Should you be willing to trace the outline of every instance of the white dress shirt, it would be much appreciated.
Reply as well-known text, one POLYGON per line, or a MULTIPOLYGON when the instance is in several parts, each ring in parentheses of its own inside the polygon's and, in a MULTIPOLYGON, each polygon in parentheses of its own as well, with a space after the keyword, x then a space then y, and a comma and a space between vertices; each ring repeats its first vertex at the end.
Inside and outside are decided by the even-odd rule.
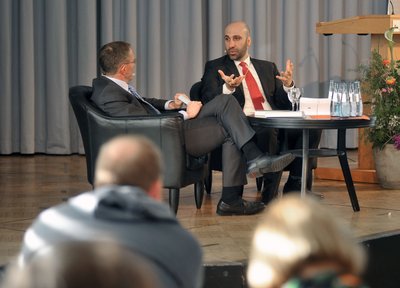
MULTIPOLYGON (((262 87, 261 82, 256 70, 255 69, 250 60, 250 57, 247 57, 244 61, 234 61, 235 64, 238 70, 240 75, 243 75, 242 68, 240 65, 241 62, 245 62, 246 63, 250 73, 252 73, 253 76, 261 92, 264 99, 264 101, 262 104, 264 110, 272 110, 272 109, 266 98, 264 91, 262 87)), ((247 84, 245 80, 245 78, 242 82, 245 99, 245 103, 243 109, 243 113, 244 111, 245 115, 250 115, 254 114, 255 110, 247 84)), ((223 94, 231 94, 235 92, 235 89, 232 91, 228 89, 226 83, 223 86, 223 94)), ((289 87, 283 86, 284 90, 287 92, 292 87, 289 87)))

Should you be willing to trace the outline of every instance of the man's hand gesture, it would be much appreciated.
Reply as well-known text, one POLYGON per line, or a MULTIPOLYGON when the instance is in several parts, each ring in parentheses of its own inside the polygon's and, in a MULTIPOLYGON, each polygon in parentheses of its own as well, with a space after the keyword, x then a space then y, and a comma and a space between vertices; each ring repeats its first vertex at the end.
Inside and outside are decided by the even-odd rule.
POLYGON ((280 75, 277 75, 276 78, 282 81, 284 86, 287 87, 292 87, 293 85, 293 74, 294 66, 290 59, 289 58, 286 62, 286 70, 281 72, 280 75))
POLYGON ((229 76, 225 75, 225 74, 222 70, 218 70, 218 72, 225 83, 227 87, 230 91, 232 91, 239 86, 245 77, 245 75, 235 77, 235 75, 233 74, 229 76))

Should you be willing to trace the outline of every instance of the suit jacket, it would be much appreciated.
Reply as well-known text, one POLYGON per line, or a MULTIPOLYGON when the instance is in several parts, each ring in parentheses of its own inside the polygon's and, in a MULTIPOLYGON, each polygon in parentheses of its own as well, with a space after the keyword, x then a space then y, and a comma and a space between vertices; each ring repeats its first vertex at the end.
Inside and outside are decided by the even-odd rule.
MULTIPOLYGON (((272 109, 287 110, 291 110, 291 103, 288 99, 287 94, 284 90, 282 81, 275 77, 280 74, 275 64, 275 63, 267 61, 251 58, 251 61, 259 77, 266 98, 272 109)), ((202 98, 205 103, 207 103, 217 95, 221 94, 224 82, 217 70, 222 70, 227 75, 231 75, 240 76, 239 72, 233 60, 231 60, 226 54, 225 56, 206 62, 205 69, 202 79, 202 98)), ((244 107, 245 100, 242 83, 235 91, 233 95, 237 100, 242 108, 244 107)))
MULTIPOLYGON (((93 91, 91 99, 97 106, 110 116, 127 116, 136 115, 138 116, 143 115, 154 114, 151 110, 147 109, 145 105, 127 91, 111 80, 106 77, 102 76, 93 80, 93 91)), ((165 110, 165 103, 169 100, 150 98, 143 98, 149 103, 159 110, 165 110)))

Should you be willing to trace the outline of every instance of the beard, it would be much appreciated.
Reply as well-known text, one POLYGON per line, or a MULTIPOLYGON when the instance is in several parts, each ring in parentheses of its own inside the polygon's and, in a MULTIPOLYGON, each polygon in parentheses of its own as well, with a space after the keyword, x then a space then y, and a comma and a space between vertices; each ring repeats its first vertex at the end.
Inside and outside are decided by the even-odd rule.
POLYGON ((243 59, 245 56, 247 51, 244 47, 244 49, 231 48, 232 49, 227 49, 226 53, 231 60, 236 61, 245 60, 243 59))

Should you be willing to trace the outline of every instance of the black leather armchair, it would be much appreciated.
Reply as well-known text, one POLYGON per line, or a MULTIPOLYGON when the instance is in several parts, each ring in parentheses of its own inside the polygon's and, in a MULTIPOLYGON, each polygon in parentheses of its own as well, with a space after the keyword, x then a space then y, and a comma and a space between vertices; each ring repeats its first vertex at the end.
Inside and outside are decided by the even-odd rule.
POLYGON ((169 203, 172 210, 176 213, 178 209, 179 201, 180 188, 184 187, 191 184, 195 184, 194 195, 195 193, 196 208, 201 209, 203 199, 205 170, 207 160, 206 156, 197 158, 189 156, 185 151, 185 147, 183 131, 183 118, 177 113, 168 113, 160 115, 133 116, 125 117, 110 117, 100 110, 90 99, 92 92, 92 87, 86 86, 75 86, 70 88, 69 93, 69 98, 80 129, 86 156, 87 172, 88 183, 93 184, 95 163, 101 145, 113 137, 120 134, 137 134, 145 136, 151 140, 160 148, 165 168, 163 177, 164 183, 164 187, 169 189, 169 203))

